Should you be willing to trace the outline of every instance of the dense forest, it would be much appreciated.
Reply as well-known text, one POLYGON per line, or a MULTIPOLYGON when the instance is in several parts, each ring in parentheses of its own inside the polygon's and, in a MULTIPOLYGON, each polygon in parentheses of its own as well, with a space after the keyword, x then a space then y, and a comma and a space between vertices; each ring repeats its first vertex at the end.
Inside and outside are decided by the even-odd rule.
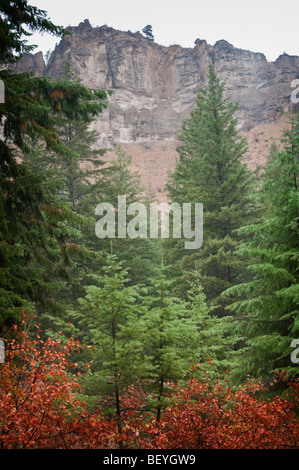
MULTIPOLYGON (((137 202, 147 207, 152 202, 142 187, 139 176, 130 170, 130 159, 119 145, 116 150, 116 158, 107 164, 105 157, 106 149, 98 148, 96 134, 89 125, 109 106, 110 90, 91 89, 84 86, 69 62, 65 63, 64 75, 58 80, 26 73, 14 73, 13 63, 34 48, 27 41, 33 31, 43 31, 61 37, 68 31, 52 23, 45 12, 22 0, 8 1, 0 2, 0 78, 5 87, 5 99, 0 105, 1 132, 0 141, 0 333, 2 352, 0 368, 0 449, 44 448, 114 449, 118 448, 183 449, 298 448, 299 429, 298 425, 299 299, 298 276, 299 241, 298 224, 299 111, 295 106, 286 118, 288 125, 278 146, 273 145, 264 167, 251 172, 243 159, 248 145, 239 134, 235 116, 237 105, 224 98, 225 85, 209 64, 207 89, 199 90, 194 108, 189 118, 184 121, 179 135, 178 162, 168 181, 169 202, 179 205, 203 203, 203 245, 198 249, 185 249, 185 239, 173 237, 177 220, 170 218, 170 237, 98 238, 94 229, 99 219, 95 208, 101 203, 118 204, 118 196, 125 195, 127 207, 137 202)), ((196 215, 193 210, 190 215, 194 225, 196 215)))

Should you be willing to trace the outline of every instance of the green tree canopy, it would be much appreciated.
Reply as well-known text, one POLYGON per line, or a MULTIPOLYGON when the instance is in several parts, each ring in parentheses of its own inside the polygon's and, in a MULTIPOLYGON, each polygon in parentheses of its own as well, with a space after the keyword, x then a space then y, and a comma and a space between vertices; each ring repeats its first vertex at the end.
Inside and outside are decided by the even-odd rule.
POLYGON ((210 64, 208 86, 206 90, 199 90, 196 105, 189 118, 184 122, 179 138, 182 144, 177 150, 180 158, 168 185, 169 194, 172 200, 181 203, 202 203, 204 216, 203 231, 203 247, 197 250, 183 250, 181 240, 175 250, 172 243, 169 251, 170 259, 169 264, 173 263, 176 274, 181 277, 180 288, 181 294, 187 288, 182 279, 190 277, 188 272, 195 271, 199 272, 202 285, 209 305, 214 307, 214 313, 224 314, 225 301, 219 296, 225 289, 236 283, 244 270, 244 264, 234 253, 241 239, 236 231, 250 215, 251 209, 250 197, 253 180, 251 174, 243 160, 247 148, 244 140, 238 134, 235 113, 238 108, 237 103, 233 103, 224 98, 224 84, 217 76, 210 64))
MULTIPOLYGON (((38 172, 28 166, 25 156, 33 152, 37 161, 40 155, 36 150, 37 143, 46 152, 54 152, 64 157, 74 155, 74 150, 67 147, 60 138, 55 127, 56 119, 63 116, 70 119, 82 119, 89 123, 98 115, 106 104, 107 94, 102 90, 91 90, 79 83, 61 79, 55 82, 46 77, 36 77, 28 73, 16 74, 4 68, 0 71, 0 78, 5 82, 5 103, 0 104, 0 120, 2 127, 2 133, 0 139, 0 210, 1 214, 0 227, 0 278, 1 300, 0 306, 1 324, 16 321, 21 310, 36 302, 50 306, 52 302, 51 293, 60 288, 61 284, 68 280, 71 261, 68 241, 74 234, 74 229, 79 223, 79 216, 57 200, 56 193, 59 181, 48 181, 46 171, 38 172)), ((37 28, 41 21, 34 16, 34 10, 27 6, 27 2, 1 2, 8 8, 11 3, 22 10, 11 13, 12 17, 3 17, 6 29, 17 41, 15 49, 23 50, 22 42, 18 35, 14 36, 15 27, 20 33, 22 26, 37 28)), ((4 42, 0 47, 0 55, 3 65, 7 59, 6 54, 8 44, 4 42)), ((47 26, 42 22, 41 31, 47 26)))
POLYGON ((299 200, 298 196, 299 144, 299 113, 291 119, 290 129, 283 134, 282 142, 284 147, 281 151, 273 147, 264 171, 261 176, 261 187, 255 196, 261 213, 258 220, 241 228, 240 232, 246 236, 248 241, 240 246, 238 252, 240 257, 246 260, 253 279, 230 288, 225 294, 228 297, 238 295, 238 300, 230 305, 236 316, 236 328, 244 333, 247 339, 242 360, 235 374, 243 379, 248 373, 255 377, 270 378, 275 370, 284 370, 296 375, 298 367, 291 362, 291 340, 298 338, 299 332, 298 314, 299 310, 298 262, 299 258, 299 200))
POLYGON ((153 41, 154 41, 154 36, 152 30, 152 26, 150 25, 145 26, 142 30, 142 31, 147 39, 153 41))
POLYGON ((47 12, 29 4, 27 0, 1 0, 0 7, 0 63, 11 63, 18 59, 22 54, 30 52, 35 49, 36 45, 27 44, 27 38, 31 36, 32 32, 40 31, 52 34, 60 37, 68 32, 63 27, 54 25, 47 16, 47 12))

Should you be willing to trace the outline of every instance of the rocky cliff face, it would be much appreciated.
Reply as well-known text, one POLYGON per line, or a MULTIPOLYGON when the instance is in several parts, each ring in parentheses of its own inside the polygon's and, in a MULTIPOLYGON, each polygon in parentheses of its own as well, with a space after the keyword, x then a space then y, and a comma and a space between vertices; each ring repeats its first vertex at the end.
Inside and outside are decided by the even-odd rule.
POLYGON ((112 148, 119 143, 133 156, 132 166, 140 169, 145 183, 151 182, 153 190, 163 195, 163 188, 168 171, 173 168, 177 156, 175 151, 177 135, 183 120, 187 117, 194 106, 197 89, 206 87, 208 62, 212 62, 218 75, 226 82, 225 93, 232 100, 237 100, 241 106, 237 116, 240 132, 248 137, 249 149, 245 159, 253 166, 261 162, 273 139, 278 138, 284 125, 282 114, 291 108, 291 81, 299 77, 299 57, 295 56, 282 55, 274 62, 268 62, 263 54, 237 49, 224 40, 218 41, 213 47, 204 40, 197 39, 193 48, 183 48, 178 45, 164 47, 144 38, 140 33, 122 32, 105 26, 93 28, 87 19, 76 27, 69 27, 70 34, 63 38, 53 52, 46 67, 39 54, 29 56, 21 61, 18 66, 19 70, 32 69, 37 73, 57 77, 63 74, 63 63, 71 58, 73 68, 79 73, 85 85, 95 88, 110 89, 114 91, 107 109, 94 124, 94 128, 99 132, 99 146, 112 148))
POLYGON ((45 71, 45 63, 42 52, 39 52, 35 54, 29 54, 25 55, 22 59, 12 66, 12 69, 19 73, 28 72, 33 72, 37 75, 43 75, 45 71))

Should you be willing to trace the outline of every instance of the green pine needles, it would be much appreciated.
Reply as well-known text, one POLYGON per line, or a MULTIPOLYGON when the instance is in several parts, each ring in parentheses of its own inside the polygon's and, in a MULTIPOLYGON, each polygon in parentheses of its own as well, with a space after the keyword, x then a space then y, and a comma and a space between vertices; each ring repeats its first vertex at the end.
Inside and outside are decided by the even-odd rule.
POLYGON ((273 147, 264 171, 261 175, 261 185, 255 196, 260 212, 260 218, 254 222, 241 228, 238 232, 248 240, 241 245, 238 251, 239 256, 247 261, 252 280, 229 289, 225 294, 228 298, 237 295, 239 300, 231 304, 230 308, 235 312, 238 330, 246 337, 243 358, 237 370, 238 375, 243 377, 247 374, 257 377, 267 378, 276 370, 288 371, 292 376, 297 374, 296 364, 292 363, 290 359, 292 350, 291 345, 292 340, 298 338, 299 332, 298 314, 299 310, 298 262, 299 256, 299 226, 298 222, 299 210, 298 188, 299 152, 299 117, 298 112, 291 120, 290 129, 284 133, 282 140, 283 149, 279 151, 276 147, 273 147))

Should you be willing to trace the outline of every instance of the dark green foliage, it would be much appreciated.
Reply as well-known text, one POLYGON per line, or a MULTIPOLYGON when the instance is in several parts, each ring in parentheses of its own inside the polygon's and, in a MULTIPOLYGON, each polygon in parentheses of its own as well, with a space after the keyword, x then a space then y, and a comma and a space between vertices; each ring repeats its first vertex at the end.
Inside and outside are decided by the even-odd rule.
MULTIPOLYGON (((54 152, 65 158, 74 155, 74 151, 66 146, 57 133, 55 127, 56 119, 63 116, 69 119, 83 119, 89 123, 105 106, 106 93, 101 90, 90 90, 79 83, 62 80, 55 82, 46 77, 35 77, 30 74, 15 74, 8 70, 1 70, 0 77, 5 82, 5 103, 0 104, 0 121, 3 127, 0 142, 0 209, 1 213, 0 230, 0 252, 1 326, 16 321, 21 310, 31 305, 46 308, 59 309, 52 296, 53 292, 58 291, 64 283, 70 280, 71 257, 68 243, 82 221, 82 217, 74 212, 58 199, 56 194, 60 181, 49 180, 45 168, 40 168, 37 162, 31 168, 29 156, 38 160, 39 156, 38 147, 49 154, 54 152)), ((7 29, 13 33, 15 25, 7 20, 7 29)), ((6 47, 0 44, 2 62, 6 47)), ((15 2, 25 7, 28 2, 15 2)), ((28 25, 29 16, 24 23, 28 25)))
POLYGON ((85 381, 85 393, 92 396, 98 396, 102 408, 108 413, 112 413, 116 415, 119 431, 122 432, 122 397, 128 386, 147 375, 143 349, 144 327, 144 308, 137 288, 133 286, 127 286, 127 273, 113 256, 108 256, 102 275, 92 277, 96 283, 86 288, 86 297, 79 300, 82 306, 81 313, 73 314, 80 329, 84 344, 88 345, 90 353, 91 365, 91 372, 85 381))
POLYGON ((81 298, 82 313, 78 314, 79 323, 85 336, 84 343, 95 346, 92 354, 94 361, 92 366, 93 376, 90 380, 94 387, 99 387, 104 394, 108 393, 111 388, 109 378, 113 377, 113 390, 116 383, 120 389, 132 384, 138 377, 146 375, 142 361, 142 332, 144 328, 143 322, 144 308, 138 300, 139 296, 138 291, 134 286, 126 286, 128 274, 118 261, 115 256, 107 255, 105 265, 103 269, 103 274, 98 276, 94 275, 94 284, 87 287, 85 299, 81 298))
MULTIPOLYGON (((20 55, 34 49, 23 40, 36 30, 62 35, 65 31, 51 23, 45 12, 31 6, 25 1, 2 1, 0 7, 0 79, 5 83, 5 103, 0 104, 0 272, 0 329, 5 331, 18 321, 22 310, 36 310, 47 335, 61 338, 60 331, 82 341, 82 354, 73 353, 78 371, 86 371, 86 363, 91 366, 80 382, 82 395, 108 415, 116 415, 118 430, 121 435, 125 410, 122 400, 129 386, 140 384, 147 395, 144 411, 151 412, 158 422, 169 401, 170 384, 183 384, 193 376, 205 380, 226 379, 227 370, 233 370, 236 381, 243 381, 247 374, 267 380, 277 368, 296 374, 296 365, 291 362, 291 341, 298 338, 299 293, 298 288, 298 211, 299 115, 293 116, 291 129, 284 134, 284 150, 273 149, 257 185, 243 160, 247 145, 237 132, 236 104, 224 99, 224 86, 210 65, 208 88, 199 92, 191 117, 184 122, 180 135, 179 162, 169 181, 168 189, 171 200, 181 206, 185 203, 203 203, 204 215, 203 247, 196 250, 184 249, 184 240, 151 240, 148 227, 148 238, 118 238, 118 197, 125 195, 127 207, 134 202, 143 202, 148 208, 150 201, 140 183, 140 175, 130 170, 131 161, 121 147, 116 148, 116 157, 105 160, 105 150, 97 148, 97 134, 90 130, 90 125, 108 104, 109 91, 86 89, 68 61, 63 77, 56 81, 26 73, 15 74, 3 66, 12 64, 20 55), (116 238, 99 239, 95 233, 97 205, 103 202, 113 204, 116 217, 116 238)), ((142 31, 153 42, 152 26, 148 25, 142 31)), ((130 213, 126 224, 136 216, 130 213)))
MULTIPOLYGON (((96 238, 93 226, 91 235, 94 247, 109 252, 113 252, 119 260, 124 262, 129 274, 131 284, 145 285, 149 286, 151 278, 155 276, 162 256, 161 249, 157 240, 146 239, 118 238, 118 219, 116 214, 116 238, 112 239, 101 239, 96 238)), ((126 201, 127 207, 134 202, 141 202, 148 204, 147 198, 143 194, 144 189, 141 187, 140 176, 137 172, 132 172, 129 167, 131 160, 126 154, 120 146, 116 150, 116 158, 110 161, 102 170, 95 189, 95 198, 90 202, 90 206, 94 211, 97 204, 103 202, 107 202, 113 205, 114 208, 118 209, 118 196, 126 195, 126 201)), ((134 217, 127 215, 127 223, 134 217)))
POLYGON ((65 29, 52 23, 47 16, 47 12, 29 4, 27 0, 1 0, 0 7, 0 63, 11 63, 16 60, 22 54, 30 52, 37 46, 28 44, 25 38, 30 36, 35 31, 43 31, 54 35, 61 36, 66 33, 65 29))
POLYGON ((148 386, 149 396, 148 407, 156 409, 156 415, 158 422, 163 408, 168 404, 170 384, 188 380, 193 373, 206 378, 207 371, 210 371, 210 378, 217 369, 216 351, 221 343, 217 321, 212 323, 201 287, 198 281, 193 281, 186 294, 186 300, 179 299, 171 294, 171 282, 165 277, 165 269, 162 265, 159 277, 154 282, 153 293, 149 300, 148 312, 145 318, 146 334, 144 341, 150 366, 149 371, 150 382, 148 386), (215 359, 216 363, 210 362, 215 359))
POLYGON ((299 254, 299 235, 298 228, 299 206, 298 192, 299 148, 299 114, 292 118, 291 129, 284 133, 282 141, 284 148, 280 151, 273 147, 264 171, 261 176, 261 187, 256 196, 260 211, 260 218, 253 223, 239 229, 249 240, 239 248, 239 256, 246 260, 253 277, 251 281, 233 287, 225 293, 228 297, 238 295, 240 300, 229 306, 236 312, 236 327, 248 338, 241 363, 235 373, 242 378, 248 373, 255 377, 269 378, 276 369, 287 371, 296 375, 296 364, 292 364, 290 357, 292 351, 291 344, 292 340, 298 338, 299 332, 298 314, 299 310, 298 266, 299 254))
POLYGON ((154 37, 152 31, 152 26, 150 25, 145 26, 142 30, 142 31, 147 39, 153 41, 154 41, 154 37))
POLYGON ((181 279, 178 292, 182 296, 186 287, 184 278, 188 279, 191 271, 198 271, 204 291, 209 305, 214 307, 214 314, 224 315, 225 302, 220 296, 225 289, 236 283, 244 270, 244 264, 234 253, 241 239, 234 230, 241 226, 251 213, 250 193, 252 184, 252 178, 250 173, 242 159, 246 150, 245 141, 238 135, 236 119, 234 115, 238 105, 223 98, 224 85, 216 75, 211 65, 209 66, 209 89, 199 91, 194 109, 190 118, 185 121, 179 138, 183 144, 177 149, 180 159, 168 185, 170 197, 175 202, 203 203, 204 222, 203 227, 203 247, 197 250, 184 250, 180 241, 174 250, 170 244, 169 259, 174 265, 175 272, 181 279))

